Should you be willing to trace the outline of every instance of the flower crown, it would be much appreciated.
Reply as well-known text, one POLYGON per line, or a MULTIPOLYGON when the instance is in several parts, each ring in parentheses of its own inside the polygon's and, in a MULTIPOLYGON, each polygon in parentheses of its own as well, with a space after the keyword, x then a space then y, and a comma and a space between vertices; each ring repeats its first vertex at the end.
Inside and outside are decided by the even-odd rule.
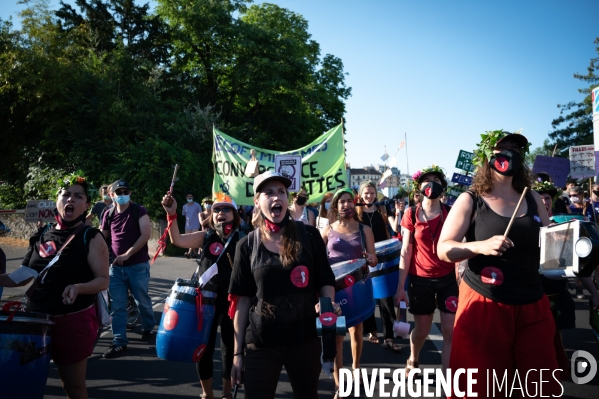
MULTIPOLYGON (((472 160, 473 165, 481 167, 484 163, 484 161, 490 159, 493 155, 493 150, 497 145, 498 141, 509 135, 509 133, 501 130, 488 131, 481 135, 481 140, 474 152, 474 156, 472 160)), ((530 148, 531 143, 529 141, 526 146, 521 151, 522 158, 524 159, 530 148)), ((512 134, 520 134, 520 131, 518 131, 512 134)))
POLYGON ((440 167, 432 163, 431 167, 424 168, 421 170, 419 170, 412 175, 412 182, 413 190, 419 190, 420 188, 418 181, 418 180, 422 175, 433 172, 441 173, 444 177, 446 175, 445 174, 444 170, 440 167))
POLYGON ((535 181, 533 185, 532 190, 534 190, 538 192, 544 192, 548 193, 552 196, 554 196, 559 193, 560 195, 562 190, 555 186, 552 182, 547 181, 543 181, 539 180, 535 181))
POLYGON ((84 189, 88 198, 92 198, 97 195, 98 191, 92 183, 87 181, 86 177, 82 176, 85 174, 80 170, 75 172, 67 175, 57 180, 57 187, 52 191, 52 195, 56 197, 60 191, 69 187, 73 185, 81 185, 84 189))

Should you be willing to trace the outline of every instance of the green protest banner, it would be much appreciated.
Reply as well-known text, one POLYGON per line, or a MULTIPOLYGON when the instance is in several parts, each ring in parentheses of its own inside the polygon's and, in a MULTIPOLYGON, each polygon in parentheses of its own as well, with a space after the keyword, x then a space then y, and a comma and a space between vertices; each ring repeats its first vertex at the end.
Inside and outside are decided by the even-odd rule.
POLYGON ((301 174, 301 184, 306 190, 309 195, 309 202, 319 202, 326 192, 334 192, 340 188, 349 186, 345 165, 344 143, 342 128, 340 124, 322 135, 317 139, 308 145, 299 149, 285 152, 272 151, 259 148, 237 140, 214 128, 213 133, 214 144, 213 151, 214 178, 212 192, 224 192, 233 198, 238 205, 253 205, 253 178, 246 177, 244 173, 246 166, 251 156, 250 152, 252 148, 256 151, 256 158, 260 164, 260 173, 275 169, 275 155, 279 154, 292 155, 301 155, 302 159, 301 174))

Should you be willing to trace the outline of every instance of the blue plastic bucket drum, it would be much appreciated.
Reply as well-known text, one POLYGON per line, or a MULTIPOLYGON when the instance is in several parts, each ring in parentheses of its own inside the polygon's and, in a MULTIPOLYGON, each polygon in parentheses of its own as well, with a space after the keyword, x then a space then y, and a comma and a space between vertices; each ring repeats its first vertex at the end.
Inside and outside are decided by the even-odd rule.
POLYGON ((37 313, 17 312, 10 312, 0 311, 0 397, 7 398, 25 398, 32 399, 43 398, 51 359, 50 347, 51 343, 51 329, 54 324, 50 315, 37 313))
POLYGON ((399 278, 399 266, 401 243, 398 239, 393 238, 391 239, 375 243, 375 249, 378 260, 378 264, 374 267, 369 267, 373 286, 374 299, 380 299, 389 297, 395 295, 397 290, 399 278))
POLYGON ((373 295, 373 287, 366 264, 366 259, 358 259, 337 263, 331 266, 336 278, 335 296, 335 300, 341 307, 343 316, 345 316, 347 328, 352 327, 364 321, 373 314, 375 306, 375 301, 373 295))
POLYGON ((205 352, 208 341, 215 312, 216 293, 205 290, 200 290, 198 280, 187 280, 179 278, 175 283, 169 296, 166 301, 156 340, 157 357, 167 360, 191 363, 195 363, 199 361, 205 352))

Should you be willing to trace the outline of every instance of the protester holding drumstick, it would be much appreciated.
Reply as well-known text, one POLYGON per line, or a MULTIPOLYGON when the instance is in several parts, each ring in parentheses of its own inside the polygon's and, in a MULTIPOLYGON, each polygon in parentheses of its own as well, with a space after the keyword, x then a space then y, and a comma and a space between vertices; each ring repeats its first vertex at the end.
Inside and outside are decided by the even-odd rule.
MULTIPOLYGON (((548 300, 544 294, 538 269, 540 264, 539 228, 549 224, 546 208, 537 192, 524 193, 531 184, 531 173, 523 161, 530 145, 525 136, 499 131, 486 132, 475 153, 474 162, 478 167, 471 191, 461 194, 455 203, 442 230, 437 249, 440 259, 451 262, 468 261, 468 266, 461 284, 449 366, 452 370, 463 369, 495 370, 498 376, 508 372, 508 381, 512 381, 516 370, 522 375, 526 374, 526 388, 528 392, 534 391, 538 381, 545 381, 542 388, 545 395, 561 395, 557 360, 553 342, 555 327, 548 300), (539 369, 550 369, 553 377, 539 376, 539 369), (514 223, 508 233, 510 219, 514 223)), ((480 396, 486 396, 486 383, 476 383, 473 389, 480 396)), ((465 388, 465 379, 460 379, 460 389, 465 388)))
MULTIPOLYGON (((213 358, 216 342, 217 330, 220 325, 222 365, 223 398, 231 398, 231 369, 233 361, 233 323, 228 314, 228 288, 233 267, 232 260, 239 237, 238 229, 241 221, 235 201, 223 193, 216 193, 207 220, 207 230, 184 234, 180 234, 176 221, 172 224, 169 234, 173 244, 182 248, 203 248, 199 261, 199 276, 206 272, 216 262, 218 273, 207 282, 208 289, 217 292, 214 320, 205 352, 196 365, 197 372, 203 391, 201 398, 213 399, 213 358)), ((162 204, 167 213, 169 218, 176 218, 177 201, 168 194, 163 199, 162 204), (170 198, 172 203, 168 205, 170 198)))

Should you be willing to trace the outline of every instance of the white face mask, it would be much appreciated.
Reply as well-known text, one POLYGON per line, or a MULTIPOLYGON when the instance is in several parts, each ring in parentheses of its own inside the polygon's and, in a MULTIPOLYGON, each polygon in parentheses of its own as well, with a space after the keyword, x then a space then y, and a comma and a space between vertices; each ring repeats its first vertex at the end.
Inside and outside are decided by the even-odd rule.
POLYGON ((205 203, 204 208, 206 211, 211 209, 212 205, 210 204, 206 204, 205 203))
POLYGON ((572 197, 570 197, 570 201, 574 203, 578 203, 580 200, 580 198, 576 196, 572 197))

